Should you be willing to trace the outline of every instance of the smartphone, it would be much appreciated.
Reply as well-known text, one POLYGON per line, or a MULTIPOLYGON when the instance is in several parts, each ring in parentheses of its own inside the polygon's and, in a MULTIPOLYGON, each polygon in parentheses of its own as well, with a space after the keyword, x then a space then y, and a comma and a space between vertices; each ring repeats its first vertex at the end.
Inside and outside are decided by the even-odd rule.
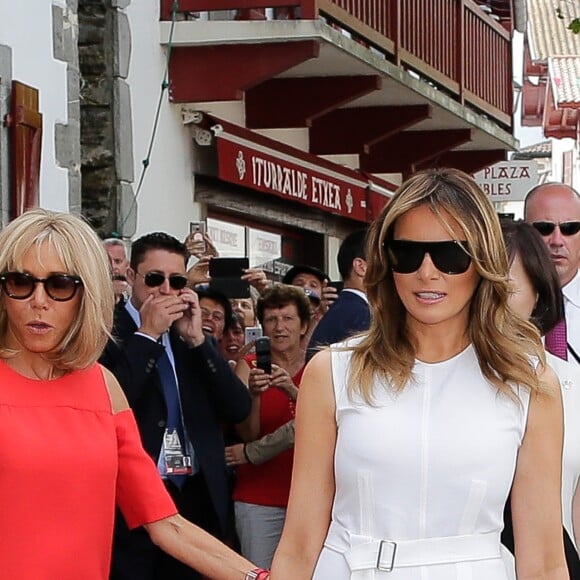
POLYGON ((250 298, 250 286, 247 281, 241 280, 241 276, 245 273, 245 269, 249 268, 249 260, 246 256, 242 258, 212 258, 209 264, 210 288, 220 292, 229 298, 250 298))
POLYGON ((339 293, 343 290, 344 284, 345 283, 341 280, 339 281, 332 281, 328 282, 328 286, 333 287, 337 290, 337 293, 339 293))
POLYGON ((245 344, 248 344, 262 337, 262 328, 259 326, 254 326, 250 327, 245 327, 245 344))
POLYGON ((193 241, 197 242, 202 243, 203 247, 202 252, 206 252, 206 246, 204 236, 206 232, 207 228, 206 222, 202 220, 203 221, 196 221, 190 222, 190 233, 192 236, 193 241))
POLYGON ((267 374, 271 374, 272 370, 271 362, 270 339, 269 337, 264 337, 264 336, 257 339, 255 344, 256 358, 256 364, 257 368, 261 369, 267 374))

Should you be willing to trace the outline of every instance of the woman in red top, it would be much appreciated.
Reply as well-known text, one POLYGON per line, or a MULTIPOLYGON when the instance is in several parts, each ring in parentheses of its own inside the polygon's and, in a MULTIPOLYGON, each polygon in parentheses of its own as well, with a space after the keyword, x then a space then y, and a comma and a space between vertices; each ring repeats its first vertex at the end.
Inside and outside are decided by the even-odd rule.
MULTIPOLYGON (((119 505, 130 527, 144 526, 157 544, 178 559, 211 577, 236 580, 264 577, 265 573, 248 571, 252 564, 178 515, 150 458, 144 453, 132 413, 114 376, 96 363, 108 337, 112 323, 113 291, 105 250, 92 229, 78 217, 35 209, 14 220, 0 234, 0 495, 3 515, 0 519, 0 574, 4 580, 107 580, 109 571, 115 504, 119 505)), ((193 292, 184 290, 180 307, 174 312, 187 337, 201 329, 200 307, 193 292)))
MULTIPOLYGON (((293 419, 297 391, 305 361, 305 353, 301 345, 301 339, 307 330, 310 319, 310 303, 302 288, 284 285, 275 285, 264 292, 258 301, 257 314, 265 336, 270 337, 272 368, 270 375, 256 367, 255 354, 238 362, 236 373, 248 386, 252 395, 252 410, 247 420, 238 426, 238 433, 244 441, 253 441, 273 431, 293 419)), ((290 448, 261 465, 244 464, 238 468, 234 493, 236 527, 240 541, 242 554, 264 568, 269 567, 283 527, 290 486, 293 452, 290 448)))

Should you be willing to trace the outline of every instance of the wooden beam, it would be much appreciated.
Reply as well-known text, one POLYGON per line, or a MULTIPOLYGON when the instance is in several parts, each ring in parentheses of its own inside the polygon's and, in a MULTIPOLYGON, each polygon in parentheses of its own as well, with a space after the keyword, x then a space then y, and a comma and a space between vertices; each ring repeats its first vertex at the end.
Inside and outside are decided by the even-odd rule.
POLYGON ((421 131, 409 131, 400 133, 385 140, 373 146, 370 153, 360 155, 360 170, 371 173, 407 173, 415 170, 419 165, 427 163, 431 160, 471 140, 472 134, 471 129, 457 129, 453 130, 421 131))
POLYGON ((319 57, 319 42, 311 40, 294 42, 253 44, 227 44, 212 46, 184 47, 176 47, 172 50, 169 68, 170 98, 174 103, 195 102, 241 100, 245 91, 279 74, 312 58, 319 57))
POLYGON ((378 75, 363 76, 309 77, 272 79, 246 92, 245 100, 246 108, 246 123, 248 128, 258 129, 296 127, 307 127, 317 118, 369 93, 381 88, 382 79, 378 75))
POLYGON ((312 121, 310 132, 310 152, 319 155, 346 154, 368 152, 371 145, 394 135, 426 119, 431 118, 432 108, 426 105, 371 107, 338 109, 312 121))

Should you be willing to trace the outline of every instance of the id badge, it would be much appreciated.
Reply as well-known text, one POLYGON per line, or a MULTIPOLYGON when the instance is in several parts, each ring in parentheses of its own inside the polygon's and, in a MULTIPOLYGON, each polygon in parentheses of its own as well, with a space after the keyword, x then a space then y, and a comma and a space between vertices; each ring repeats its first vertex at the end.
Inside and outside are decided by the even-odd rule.
POLYGON ((192 475, 192 469, 191 456, 184 454, 177 429, 166 429, 164 434, 163 441, 164 454, 166 471, 167 475, 192 475))

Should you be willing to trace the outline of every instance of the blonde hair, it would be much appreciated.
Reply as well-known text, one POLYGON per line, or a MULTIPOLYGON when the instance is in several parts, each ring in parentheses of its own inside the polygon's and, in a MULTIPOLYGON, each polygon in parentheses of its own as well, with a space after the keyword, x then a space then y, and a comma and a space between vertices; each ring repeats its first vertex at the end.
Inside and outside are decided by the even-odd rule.
MULTIPOLYGON (((45 355, 56 367, 65 370, 76 370, 88 367, 98 359, 110 336, 113 320, 114 298, 108 261, 103 245, 91 227, 77 216, 40 209, 36 209, 27 212, 14 220, 0 232, 0 272, 21 271, 23 257, 32 247, 38 251, 45 241, 55 251, 68 273, 80 277, 83 283, 80 306, 76 318, 54 353, 45 355)), ((0 338, 5 338, 8 324, 4 298, 0 303, 0 338)), ((0 344, 0 358, 8 358, 15 355, 14 351, 0 344)))
POLYGON ((535 371, 534 359, 546 362, 537 329, 531 324, 518 317, 507 307, 510 288, 508 280, 509 265, 498 218, 490 202, 470 176, 456 169, 440 169, 419 172, 404 183, 371 226, 367 240, 367 268, 365 283, 372 313, 370 331, 353 349, 349 386, 351 394, 359 394, 369 403, 373 400, 373 384, 376 378, 389 381, 397 391, 403 389, 411 377, 416 352, 406 324, 406 310, 396 290, 388 256, 383 247, 384 241, 392 238, 396 220, 412 209, 426 204, 454 239, 458 238, 442 215, 444 211, 457 222, 462 232, 461 241, 465 240, 480 280, 471 300, 468 333, 475 350, 483 376, 499 390, 514 399, 513 385, 523 385, 533 391, 544 391, 535 371))

